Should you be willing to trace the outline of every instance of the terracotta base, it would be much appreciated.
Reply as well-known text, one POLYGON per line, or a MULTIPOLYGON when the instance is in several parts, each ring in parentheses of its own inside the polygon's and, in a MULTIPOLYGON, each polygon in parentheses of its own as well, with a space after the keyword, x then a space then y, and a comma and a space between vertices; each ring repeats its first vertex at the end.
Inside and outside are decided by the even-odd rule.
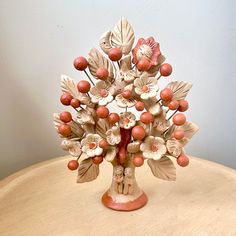
POLYGON ((112 197, 108 196, 108 190, 107 193, 106 191, 102 197, 102 201, 105 206, 114 210, 121 211, 132 211, 138 209, 142 207, 147 203, 148 199, 145 193, 143 192, 139 197, 132 201, 124 202, 117 202, 113 201, 112 197))

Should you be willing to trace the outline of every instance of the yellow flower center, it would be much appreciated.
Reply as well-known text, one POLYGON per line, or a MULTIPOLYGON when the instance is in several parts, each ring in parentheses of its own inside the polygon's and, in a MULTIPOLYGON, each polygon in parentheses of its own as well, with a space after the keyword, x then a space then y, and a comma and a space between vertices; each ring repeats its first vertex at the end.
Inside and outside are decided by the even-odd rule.
POLYGON ((91 142, 93 143, 89 143, 89 145, 88 145, 90 149, 95 149, 97 146, 95 142, 91 142))
POLYGON ((142 91, 146 93, 147 92, 149 91, 149 87, 146 85, 145 84, 142 88, 142 91))
POLYGON ((100 91, 100 95, 103 97, 107 97, 108 95, 108 91, 105 89, 101 89, 100 91))

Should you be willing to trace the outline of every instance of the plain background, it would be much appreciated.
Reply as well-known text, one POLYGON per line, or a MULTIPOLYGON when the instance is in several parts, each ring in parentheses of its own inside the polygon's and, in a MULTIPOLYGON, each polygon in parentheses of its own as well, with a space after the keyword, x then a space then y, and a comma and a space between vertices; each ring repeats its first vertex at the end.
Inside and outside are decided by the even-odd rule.
POLYGON ((1 178, 31 164, 65 154, 60 147, 60 140, 52 124, 52 113, 63 111, 63 106, 59 103, 60 91, 60 74, 66 74, 77 80, 85 76, 75 70, 72 65, 73 59, 80 54, 86 56, 92 47, 98 47, 99 38, 103 32, 112 29, 121 17, 127 18, 135 29, 136 40, 140 37, 154 36, 160 43, 162 52, 173 66, 174 70, 171 78, 161 80, 162 85, 173 80, 186 80, 194 85, 188 97, 190 104, 190 109, 187 113, 188 119, 198 124, 201 129, 187 147, 187 153, 227 165, 236 168, 235 154, 236 114, 235 102, 236 78, 236 18, 235 13, 236 1, 202 0, 191 1, 187 0, 172 1, 168 0, 159 1, 155 0, 137 1, 93 1, 89 0, 83 1, 24 1, 0 0, 0 58, 1 88, 0 157, 0 178, 1 178))

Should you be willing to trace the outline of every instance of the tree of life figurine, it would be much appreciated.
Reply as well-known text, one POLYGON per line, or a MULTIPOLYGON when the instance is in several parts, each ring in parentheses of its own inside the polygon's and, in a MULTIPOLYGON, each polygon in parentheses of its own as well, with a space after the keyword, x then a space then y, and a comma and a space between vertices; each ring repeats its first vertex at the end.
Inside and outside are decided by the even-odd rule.
POLYGON ((159 91, 158 80, 172 74, 172 65, 164 63, 165 59, 160 50, 160 46, 153 37, 139 39, 133 49, 134 37, 134 30, 126 19, 121 19, 112 31, 105 32, 100 39, 100 46, 104 54, 94 48, 90 51, 87 59, 81 56, 74 59, 74 67, 79 71, 84 71, 89 80, 81 80, 77 83, 66 75, 61 75, 61 88, 63 93, 60 100, 63 105, 74 108, 76 114, 72 117, 71 113, 67 111, 54 114, 54 125, 62 140, 61 147, 76 159, 69 161, 68 166, 69 170, 78 170, 77 182, 82 183, 95 180, 99 173, 99 166, 104 159, 113 165, 113 176, 111 185, 101 198, 104 205, 115 210, 128 211, 140 208, 146 204, 147 196, 138 185, 135 178, 135 168, 143 166, 145 159, 154 176, 164 180, 174 181, 176 177, 176 170, 172 160, 176 159, 178 165, 184 167, 189 164, 189 159, 184 150, 185 146, 198 129, 196 125, 186 120, 186 116, 182 113, 190 107, 185 99, 192 85, 186 82, 172 81, 164 88, 159 91), (110 103, 124 109, 121 113, 112 112, 106 107, 110 103), (131 112, 134 106, 136 111, 131 112))

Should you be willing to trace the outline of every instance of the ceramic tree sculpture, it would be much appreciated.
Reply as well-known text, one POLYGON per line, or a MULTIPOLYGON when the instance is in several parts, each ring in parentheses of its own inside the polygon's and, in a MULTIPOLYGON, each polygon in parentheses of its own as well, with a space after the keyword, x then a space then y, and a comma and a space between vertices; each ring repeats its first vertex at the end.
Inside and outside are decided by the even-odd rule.
POLYGON ((74 68, 85 73, 89 80, 81 80, 77 83, 66 75, 61 75, 61 84, 62 94, 60 100, 63 105, 74 108, 76 112, 74 117, 68 110, 54 116, 55 127, 62 139, 61 147, 76 159, 68 162, 68 169, 78 171, 77 183, 81 183, 95 180, 99 173, 99 165, 105 160, 111 163, 113 167, 113 176, 111 186, 101 199, 104 205, 113 209, 127 211, 137 209, 145 205, 147 201, 147 196, 139 187, 135 178, 135 168, 143 166, 145 159, 154 176, 161 179, 172 181, 176 179, 176 170, 172 160, 176 159, 178 165, 184 167, 188 165, 189 159, 186 155, 183 148, 197 131, 197 126, 187 121, 184 113, 188 108, 188 103, 185 99, 192 85, 186 82, 173 81, 160 91, 158 84, 158 80, 171 74, 172 68, 171 64, 164 63, 165 59, 160 50, 159 43, 152 37, 139 39, 134 47, 134 30, 126 19, 121 19, 112 31, 105 32, 100 39, 100 46, 103 53, 93 47, 89 53, 89 58, 79 57, 74 60, 74 68), (121 113, 116 113, 116 105, 122 109, 121 113))

